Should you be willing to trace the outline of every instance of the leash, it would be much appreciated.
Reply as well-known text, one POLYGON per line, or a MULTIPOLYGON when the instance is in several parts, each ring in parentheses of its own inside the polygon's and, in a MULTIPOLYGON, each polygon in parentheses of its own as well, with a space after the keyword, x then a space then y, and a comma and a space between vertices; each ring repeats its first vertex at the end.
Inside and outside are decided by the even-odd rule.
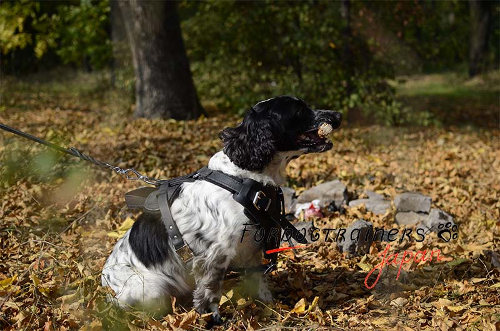
POLYGON ((96 159, 79 151, 79 150, 73 147, 68 148, 64 148, 55 144, 42 139, 25 132, 16 129, 1 123, 0 124, 0 129, 7 131, 43 145, 55 150, 81 159, 103 168, 109 169, 124 177, 128 180, 142 181, 144 183, 158 187, 165 181, 163 180, 153 178, 143 175, 133 168, 124 169, 96 159))

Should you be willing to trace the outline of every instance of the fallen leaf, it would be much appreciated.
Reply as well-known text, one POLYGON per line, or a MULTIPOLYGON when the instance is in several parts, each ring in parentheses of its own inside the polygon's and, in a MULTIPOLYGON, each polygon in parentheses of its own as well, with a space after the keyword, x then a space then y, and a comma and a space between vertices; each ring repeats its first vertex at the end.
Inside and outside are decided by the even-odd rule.
POLYGON ((9 288, 17 279, 17 274, 12 277, 4 279, 0 281, 0 290, 5 290, 9 288))
POLYGON ((192 310, 187 313, 183 314, 182 320, 180 322, 178 326, 183 329, 185 329, 187 330, 196 319, 197 317, 196 311, 192 310))
POLYGON ((300 314, 304 312, 305 312, 306 304, 306 300, 303 298, 297 302, 294 307, 290 312, 291 313, 300 314))
POLYGON ((233 291, 231 288, 226 294, 222 295, 219 304, 219 306, 221 306, 225 303, 229 301, 233 296, 233 291))
POLYGON ((127 217, 126 219, 120 226, 116 231, 112 231, 107 233, 108 236, 114 238, 119 238, 123 237, 128 230, 132 227, 134 223, 134 219, 127 217))
POLYGON ((432 302, 432 305, 439 309, 444 309, 442 308, 447 307, 453 305, 452 301, 448 300, 449 299, 440 298, 439 300, 432 302))
POLYGON ((390 303, 392 306, 401 307, 405 306, 408 302, 408 299, 401 297, 400 297, 391 301, 390 303))

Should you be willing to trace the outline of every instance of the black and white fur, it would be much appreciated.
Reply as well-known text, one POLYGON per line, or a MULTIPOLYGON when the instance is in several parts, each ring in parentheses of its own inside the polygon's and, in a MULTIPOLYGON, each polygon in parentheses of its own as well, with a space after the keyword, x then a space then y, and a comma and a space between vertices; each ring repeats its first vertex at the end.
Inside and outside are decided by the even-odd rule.
MULTIPOLYGON (((127 233, 116 244, 104 267, 102 274, 102 285, 112 287, 120 307, 139 306, 153 308, 168 307, 170 295, 191 300, 199 313, 212 312, 215 320, 220 320, 218 309, 223 278, 229 266, 244 267, 259 266, 262 256, 262 249, 250 234, 241 241, 244 224, 250 222, 239 203, 234 201, 230 192, 206 181, 200 180, 190 183, 184 183, 178 197, 171 206, 172 215, 184 239, 194 253, 192 268, 185 266, 175 253, 160 217, 147 214, 142 214, 127 233)), ((208 168, 243 178, 251 178, 264 184, 284 185, 285 167, 290 160, 306 153, 321 152, 331 149, 333 143, 317 135, 317 129, 321 123, 329 123, 334 129, 340 126, 341 114, 333 111, 312 110, 301 100, 287 95, 259 102, 247 112, 242 123, 235 127, 225 129, 219 134, 225 146, 209 160, 208 168)), ((257 285, 256 291, 259 298, 268 303, 273 298, 261 274, 256 273, 251 276, 257 285)))

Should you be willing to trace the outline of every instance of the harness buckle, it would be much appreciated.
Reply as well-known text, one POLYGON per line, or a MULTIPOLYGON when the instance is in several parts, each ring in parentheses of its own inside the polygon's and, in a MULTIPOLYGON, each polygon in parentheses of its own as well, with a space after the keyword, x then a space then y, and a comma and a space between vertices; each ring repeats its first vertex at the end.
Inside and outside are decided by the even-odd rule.
POLYGON ((193 252, 187 244, 184 244, 183 246, 177 249, 176 248, 176 252, 183 262, 186 263, 193 259, 193 252))
POLYGON ((253 204, 258 211, 262 211, 267 212, 270 206, 272 201, 265 195, 263 191, 258 191, 255 195, 254 199, 253 200, 253 204))

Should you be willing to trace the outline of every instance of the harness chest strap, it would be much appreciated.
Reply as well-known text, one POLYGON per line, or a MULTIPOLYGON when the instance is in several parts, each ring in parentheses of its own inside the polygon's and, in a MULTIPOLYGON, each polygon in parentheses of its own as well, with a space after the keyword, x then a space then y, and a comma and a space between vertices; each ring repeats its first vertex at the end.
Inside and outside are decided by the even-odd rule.
MULTIPOLYGON (((265 227, 269 230, 271 228, 284 229, 287 236, 293 238, 300 243, 307 244, 307 241, 302 233, 283 217, 284 209, 284 202, 281 189, 270 186, 266 186, 252 179, 243 179, 204 167, 194 173, 162 182, 159 188, 144 187, 128 192, 125 196, 126 203, 131 208, 141 208, 148 212, 156 213, 160 212, 162 220, 165 225, 167 232, 178 255, 186 262, 192 258, 192 251, 184 241, 170 211, 170 206, 178 195, 182 183, 198 180, 205 180, 231 192, 234 199, 244 207, 244 212, 252 221, 265 227)), ((279 235, 276 241, 266 246, 264 250, 276 248, 279 246, 281 235, 279 235)), ((277 253, 266 256, 275 262, 277 253)))
MULTIPOLYGON (((277 197, 274 198, 279 201, 275 208, 274 214, 270 209, 273 199, 266 196, 263 189, 267 187, 250 178, 243 179, 228 175, 220 171, 214 170, 205 167, 196 172, 199 174, 197 178, 206 180, 227 190, 233 193, 233 198, 245 208, 245 214, 258 223, 261 219, 265 218, 269 219, 277 226, 285 231, 292 238, 298 242, 304 244, 308 243, 303 234, 298 230, 287 220, 283 216, 285 208, 283 194, 281 188, 277 187, 277 197)), ((266 186, 274 189, 274 186, 266 186)))

